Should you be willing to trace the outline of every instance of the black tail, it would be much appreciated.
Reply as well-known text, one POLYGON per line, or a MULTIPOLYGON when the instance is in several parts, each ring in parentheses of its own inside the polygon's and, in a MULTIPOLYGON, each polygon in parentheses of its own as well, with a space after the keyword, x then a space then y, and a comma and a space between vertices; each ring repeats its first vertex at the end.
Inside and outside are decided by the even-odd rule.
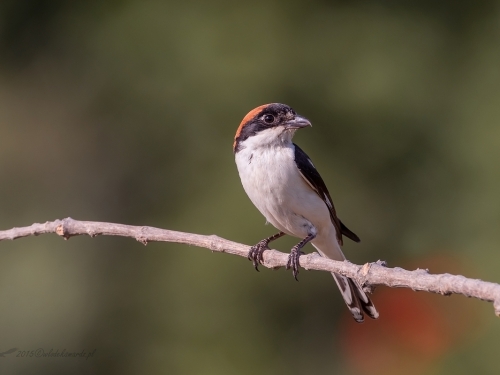
POLYGON ((332 272, 332 274, 339 288, 345 302, 355 320, 360 323, 364 321, 364 312, 371 318, 376 320, 379 316, 379 314, 372 302, 356 281, 341 275, 332 272))

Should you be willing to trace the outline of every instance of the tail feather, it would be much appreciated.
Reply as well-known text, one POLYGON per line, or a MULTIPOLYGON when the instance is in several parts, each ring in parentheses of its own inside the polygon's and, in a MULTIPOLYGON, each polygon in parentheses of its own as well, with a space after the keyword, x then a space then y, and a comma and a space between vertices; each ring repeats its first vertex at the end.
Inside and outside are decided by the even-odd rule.
POLYGON ((357 283, 357 282, 350 278, 334 273, 332 274, 340 290, 342 296, 354 319, 360 323, 364 321, 364 316, 363 312, 367 314, 370 318, 375 319, 379 318, 379 314, 371 300, 357 283))
MULTIPOLYGON (((363 322, 365 312, 371 319, 377 319, 379 314, 371 300, 355 280, 333 272, 332 274, 339 288, 343 298, 352 315, 357 322, 363 322)), ((339 260, 345 260, 344 256, 334 234, 332 236, 329 240, 320 242, 316 239, 313 243, 313 246, 317 249, 319 254, 330 259, 339 260)))
POLYGON ((352 280, 344 276, 332 272, 332 276, 333 276, 338 286, 342 296, 348 308, 356 321, 360 323, 364 321, 364 316, 361 304, 357 294, 355 290, 352 285, 352 280))
POLYGON ((356 281, 349 279, 355 292, 356 293, 360 303, 363 310, 369 317, 373 319, 377 319, 379 316, 379 314, 376 308, 371 300, 366 294, 356 281))

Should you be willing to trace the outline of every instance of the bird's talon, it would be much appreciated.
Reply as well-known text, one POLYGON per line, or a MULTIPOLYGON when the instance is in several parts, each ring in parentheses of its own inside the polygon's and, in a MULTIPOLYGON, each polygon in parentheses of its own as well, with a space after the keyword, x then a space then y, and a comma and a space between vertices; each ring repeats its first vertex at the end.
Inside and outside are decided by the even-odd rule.
POLYGON ((300 255, 304 255, 304 252, 300 251, 295 247, 291 250, 286 267, 287 270, 292 268, 292 273, 295 280, 298 281, 298 276, 300 263, 299 262, 300 255))
POLYGON ((258 266, 263 263, 263 253, 264 251, 269 249, 268 246, 268 242, 264 240, 251 247, 247 258, 253 262, 253 265, 255 269, 259 272, 258 266))
POLYGON ((257 263, 254 259, 253 264, 253 265, 256 271, 259 272, 261 271, 258 269, 258 264, 259 266, 258 261, 257 263))

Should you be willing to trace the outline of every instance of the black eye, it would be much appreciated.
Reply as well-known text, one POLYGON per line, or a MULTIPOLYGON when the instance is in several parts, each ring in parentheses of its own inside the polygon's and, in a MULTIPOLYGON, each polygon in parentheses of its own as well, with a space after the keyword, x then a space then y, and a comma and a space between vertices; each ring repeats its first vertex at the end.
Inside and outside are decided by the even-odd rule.
POLYGON ((264 118, 264 122, 265 122, 269 124, 273 123, 275 119, 273 115, 265 115, 264 118))

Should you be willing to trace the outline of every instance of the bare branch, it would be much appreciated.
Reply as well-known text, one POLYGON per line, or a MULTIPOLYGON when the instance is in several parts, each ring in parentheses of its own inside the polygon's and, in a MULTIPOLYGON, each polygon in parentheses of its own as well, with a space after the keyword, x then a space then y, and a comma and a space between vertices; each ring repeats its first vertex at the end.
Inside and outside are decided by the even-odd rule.
MULTIPOLYGON (((391 287, 403 287, 445 295, 458 294, 483 300, 493 302, 495 314, 500 317, 500 284, 488 282, 477 279, 470 279, 460 275, 442 274, 429 274, 427 270, 419 269, 411 271, 400 268, 387 268, 383 262, 366 263, 362 266, 323 258, 315 253, 300 256, 300 266, 308 270, 316 270, 334 272, 347 276, 356 280, 367 290, 377 285, 385 285, 391 287)), ((145 245, 149 242, 156 241, 180 243, 207 248, 213 251, 247 257, 250 246, 230 241, 214 235, 203 235, 180 232, 145 226, 133 226, 113 223, 82 221, 66 219, 2 231, 0 231, 0 241, 8 239, 12 240, 23 237, 50 233, 54 233, 68 240, 71 236, 86 235, 93 237, 100 235, 120 236, 134 238, 145 245)), ((264 266, 270 268, 277 268, 286 266, 289 255, 272 249, 264 252, 264 266)))

